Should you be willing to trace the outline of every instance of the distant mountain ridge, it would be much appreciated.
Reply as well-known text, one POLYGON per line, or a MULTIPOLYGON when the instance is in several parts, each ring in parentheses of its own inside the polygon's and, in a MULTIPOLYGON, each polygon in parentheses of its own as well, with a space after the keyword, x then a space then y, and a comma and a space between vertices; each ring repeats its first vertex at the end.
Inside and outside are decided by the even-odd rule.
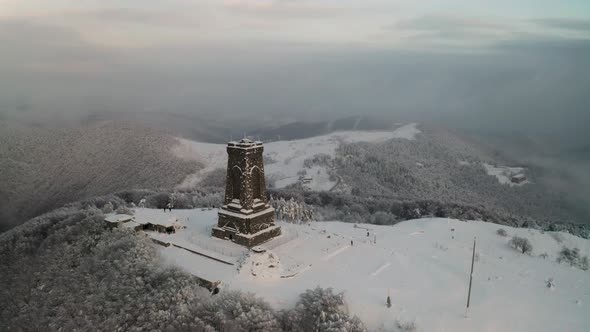
POLYGON ((236 138, 246 135, 265 141, 288 140, 307 138, 331 133, 335 131, 350 130, 387 130, 393 126, 394 122, 376 117, 357 115, 327 120, 305 121, 294 120, 272 121, 262 118, 255 117, 244 119, 236 115, 235 118, 208 114, 195 115, 186 113, 172 112, 113 112, 101 111, 91 113, 82 121, 86 125, 91 125, 113 121, 124 121, 151 128, 157 128, 187 139, 209 143, 225 143, 232 138, 236 138))
POLYGON ((380 121, 375 118, 371 118, 366 116, 351 116, 327 121, 308 122, 300 121, 296 121, 285 124, 275 126, 265 127, 251 131, 247 133, 250 136, 258 138, 264 141, 289 140, 308 138, 328 134, 337 131, 366 130, 386 130, 392 128, 393 123, 386 121, 380 121))

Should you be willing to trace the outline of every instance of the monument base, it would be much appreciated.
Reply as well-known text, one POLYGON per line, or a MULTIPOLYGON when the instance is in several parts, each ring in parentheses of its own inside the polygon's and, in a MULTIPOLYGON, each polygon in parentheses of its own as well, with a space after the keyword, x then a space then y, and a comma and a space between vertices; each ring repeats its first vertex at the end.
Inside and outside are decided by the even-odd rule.
POLYGON ((219 218, 218 225, 212 229, 212 236, 222 239, 229 240, 238 244, 250 247, 256 246, 268 241, 273 238, 281 234, 281 228, 274 223, 274 208, 269 208, 255 213, 249 214, 239 213, 222 208, 218 213, 219 218))

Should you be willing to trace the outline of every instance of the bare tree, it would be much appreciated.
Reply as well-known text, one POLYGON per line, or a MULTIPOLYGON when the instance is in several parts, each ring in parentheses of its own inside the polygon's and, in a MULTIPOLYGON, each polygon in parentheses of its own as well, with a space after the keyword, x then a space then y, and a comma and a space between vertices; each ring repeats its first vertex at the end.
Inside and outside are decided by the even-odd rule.
POLYGON ((524 254, 529 254, 531 253, 533 249, 532 245, 527 238, 520 237, 516 236, 515 236, 509 241, 509 245, 513 248, 520 251, 524 254))

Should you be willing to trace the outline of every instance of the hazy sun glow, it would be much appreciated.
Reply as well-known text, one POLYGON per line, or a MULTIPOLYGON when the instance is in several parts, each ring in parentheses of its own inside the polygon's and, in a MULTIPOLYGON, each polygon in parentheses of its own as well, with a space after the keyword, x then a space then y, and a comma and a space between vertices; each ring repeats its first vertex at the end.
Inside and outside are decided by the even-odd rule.
POLYGON ((259 0, 192 1, 188 0, 176 0, 163 2, 129 1, 88 1, 56 0, 39 2, 16 0, 0 0, 0 22, 23 22, 61 27, 70 30, 88 42, 107 47, 138 47, 184 43, 192 43, 281 42, 332 44, 361 43, 378 47, 448 45, 452 47, 476 47, 499 41, 517 39, 525 35, 571 38, 589 38, 590 1, 551 1, 547 0, 499 1, 474 1, 464 0, 444 1, 370 0, 366 1, 334 0, 311 1, 259 0))

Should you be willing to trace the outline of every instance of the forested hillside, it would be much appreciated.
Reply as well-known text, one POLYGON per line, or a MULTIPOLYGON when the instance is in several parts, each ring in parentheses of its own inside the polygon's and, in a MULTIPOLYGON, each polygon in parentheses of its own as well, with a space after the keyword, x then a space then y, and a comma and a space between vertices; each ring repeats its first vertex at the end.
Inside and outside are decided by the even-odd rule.
POLYGON ((125 202, 114 196, 95 198, 72 204, 33 219, 0 235, 0 330, 33 331, 120 331, 352 331, 365 331, 364 325, 356 318, 350 317, 343 311, 344 297, 328 289, 309 290, 301 295, 296 307, 277 312, 267 303, 251 294, 226 289, 214 296, 199 286, 194 277, 178 268, 164 264, 152 242, 130 230, 106 228, 102 210, 121 207, 125 202))
POLYGON ((160 131, 123 124, 105 123, 88 127, 61 129, 16 128, 6 125, 0 126, 0 177, 2 181, 0 188, 0 232, 31 217, 53 209, 66 203, 86 197, 111 193, 123 189, 171 187, 178 183, 188 174, 198 169, 200 165, 194 161, 180 160, 170 153, 171 148, 176 144, 176 140, 160 131))
POLYGON ((334 163, 337 174, 341 176, 353 195, 378 198, 385 197, 400 200, 428 200, 451 204, 458 204, 474 206, 490 212, 531 217, 538 220, 561 222, 582 222, 584 216, 580 214, 568 198, 568 192, 555 189, 545 182, 544 170, 536 167, 526 167, 526 173, 532 182, 521 186, 512 186, 500 183, 497 178, 486 173, 484 164, 499 165, 514 165, 515 161, 507 160, 475 143, 443 130, 426 128, 417 140, 392 140, 384 143, 370 144, 363 143, 343 144, 339 147, 334 163))

